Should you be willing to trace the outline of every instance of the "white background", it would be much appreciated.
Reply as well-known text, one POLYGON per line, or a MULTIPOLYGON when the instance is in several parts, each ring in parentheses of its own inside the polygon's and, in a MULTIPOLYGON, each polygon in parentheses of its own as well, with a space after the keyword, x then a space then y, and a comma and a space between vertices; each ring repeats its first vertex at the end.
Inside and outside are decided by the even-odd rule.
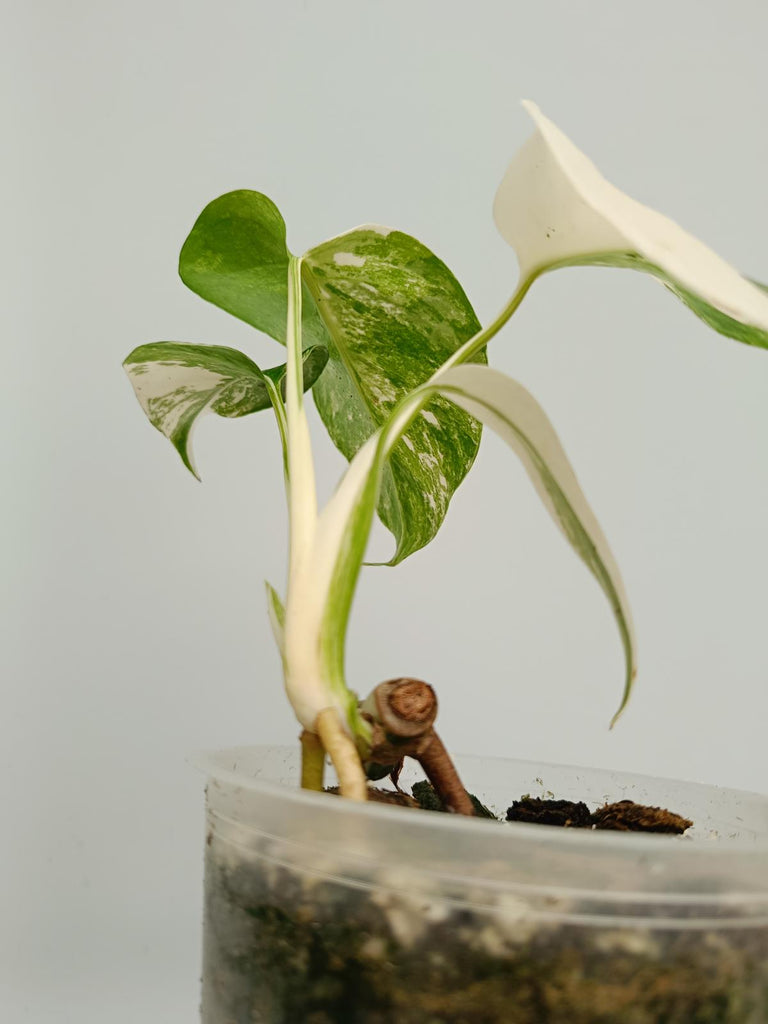
MULTIPOLYGON (((183 760, 195 748, 294 740, 298 730, 285 701, 265 613, 262 580, 283 580, 285 529, 279 446, 267 414, 240 422, 206 420, 195 441, 204 484, 193 481, 170 446, 144 419, 119 364, 137 343, 167 339, 239 345, 265 366, 282 360, 280 347, 187 292, 176 276, 176 254, 199 210, 214 196, 240 186, 263 190, 279 204, 296 252, 363 221, 387 223, 417 235, 450 264, 486 323, 512 293, 515 258, 494 231, 489 207, 505 166, 531 129, 517 100, 532 97, 623 189, 676 218, 749 274, 768 280, 766 37, 768 10, 763 3, 648 0, 643 4, 549 2, 421 3, 134 1, 122 4, 50 0, 9 9, 4 20, 2 246, 3 663, 0 758, 1 804, 0 1017, 11 1022, 189 1023, 196 1018, 202 869, 202 782, 183 760)), ((636 618, 641 666, 635 698, 617 729, 606 730, 621 689, 621 647, 603 595, 544 514, 526 477, 505 448, 489 435, 436 543, 400 568, 365 572, 350 629, 349 680, 360 692, 393 675, 421 675, 439 688, 443 737, 454 750, 602 766, 768 790, 765 581, 768 576, 768 355, 714 335, 652 280, 617 270, 571 270, 539 281, 510 327, 492 344, 491 361, 527 385, 550 412, 622 567, 636 618)), ((319 429, 317 455, 326 495, 343 465, 319 429)))

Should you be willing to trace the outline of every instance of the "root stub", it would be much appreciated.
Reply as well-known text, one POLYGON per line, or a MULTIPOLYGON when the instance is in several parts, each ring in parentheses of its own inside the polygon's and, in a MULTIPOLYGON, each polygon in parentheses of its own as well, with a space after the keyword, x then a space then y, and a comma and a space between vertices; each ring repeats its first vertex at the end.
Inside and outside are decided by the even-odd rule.
POLYGON ((413 679, 405 679, 397 686, 392 689, 389 698, 390 707, 401 718, 416 723, 431 724, 436 714, 436 699, 432 687, 421 681, 413 679))
POLYGON ((432 687, 425 682, 411 678, 399 678, 380 683, 372 693, 376 709, 376 717, 387 733, 400 739, 416 738, 425 734, 434 723, 438 708, 436 695, 432 687))

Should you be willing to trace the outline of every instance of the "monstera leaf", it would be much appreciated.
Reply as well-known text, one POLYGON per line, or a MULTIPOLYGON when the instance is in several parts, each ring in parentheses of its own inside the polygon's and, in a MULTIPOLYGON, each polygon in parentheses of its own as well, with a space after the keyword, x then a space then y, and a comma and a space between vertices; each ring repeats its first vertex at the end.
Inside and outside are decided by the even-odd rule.
POLYGON ((498 190, 493 210, 498 230, 516 251, 522 280, 530 280, 548 270, 571 265, 594 265, 633 268, 653 275, 715 331, 747 344, 768 349, 768 298, 765 287, 746 278, 713 251, 667 217, 629 197, 606 180, 591 161, 533 103, 525 103, 537 129, 511 163, 498 190))
MULTIPOLYGON (((329 362, 313 391, 318 410, 335 445, 349 460, 384 422, 397 401, 420 384, 481 327, 466 296, 453 274, 427 247, 406 234, 377 226, 363 226, 309 250, 302 259, 302 344, 321 344, 329 350, 329 362)), ((179 266, 182 279, 194 292, 285 344, 289 252, 284 221, 273 202, 260 193, 238 190, 213 201, 200 215, 182 249, 179 266)), ((448 502, 474 462, 482 433, 479 422, 437 396, 390 453, 384 470, 378 505, 379 514, 396 539, 393 565, 434 538, 447 512, 448 502)), ((484 363, 484 350, 472 357, 484 363)))
POLYGON ((636 673, 635 643, 630 611, 620 574, 606 539, 586 499, 548 417, 530 393, 516 381, 487 366, 462 366, 447 368, 403 400, 382 429, 370 439, 353 460, 331 500, 320 513, 310 549, 291 587, 280 629, 287 690, 297 715, 307 728, 325 705, 335 702, 354 731, 364 728, 355 718, 344 680, 345 638, 352 600, 365 552, 382 472, 388 452, 435 392, 467 411, 495 431, 521 460, 550 516, 604 591, 618 626, 625 657, 625 673, 622 697, 614 722, 626 705, 636 673))
MULTIPOLYGON (((140 346, 132 351, 123 364, 139 401, 151 423, 172 442, 188 469, 198 477, 191 445, 192 430, 201 416, 211 412, 226 418, 238 418, 272 406, 270 388, 285 391, 285 364, 262 371, 253 361, 239 351, 227 347, 160 342, 140 346)), ((328 360, 327 348, 313 346, 303 352, 304 388, 310 388, 322 372, 328 360)))

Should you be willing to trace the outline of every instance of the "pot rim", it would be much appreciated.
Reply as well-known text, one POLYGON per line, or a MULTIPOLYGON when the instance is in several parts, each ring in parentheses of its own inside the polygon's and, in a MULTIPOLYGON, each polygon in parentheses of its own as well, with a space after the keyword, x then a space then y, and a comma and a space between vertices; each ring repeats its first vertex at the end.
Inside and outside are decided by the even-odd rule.
MULTIPOLYGON (((664 849, 665 855, 683 857, 695 853, 697 857, 706 856, 708 850, 714 856, 747 854, 751 860, 765 858, 768 871, 768 834, 751 838, 732 838, 727 835, 709 836, 672 836, 663 834, 568 828, 518 822, 498 822, 452 814, 414 814, 412 809, 370 801, 356 802, 317 792, 301 789, 299 785, 291 786, 239 770, 237 762, 247 756, 276 757, 284 755, 287 763, 298 755, 294 746, 261 744, 193 751, 185 760, 215 784, 221 782, 240 787, 250 792, 277 797, 293 806, 322 811, 325 815, 390 820, 415 831, 426 830, 477 837, 497 823, 505 826, 493 832, 496 839, 506 832, 505 842, 534 842, 538 845, 552 845, 580 852, 591 850, 596 852, 653 853, 664 849)), ((754 801, 765 805, 768 822, 768 794, 658 776, 550 762, 535 762, 522 759, 456 754, 455 759, 463 770, 486 763, 539 772, 543 767, 576 774, 583 772, 613 777, 631 785, 679 785, 702 796, 708 795, 754 801)))

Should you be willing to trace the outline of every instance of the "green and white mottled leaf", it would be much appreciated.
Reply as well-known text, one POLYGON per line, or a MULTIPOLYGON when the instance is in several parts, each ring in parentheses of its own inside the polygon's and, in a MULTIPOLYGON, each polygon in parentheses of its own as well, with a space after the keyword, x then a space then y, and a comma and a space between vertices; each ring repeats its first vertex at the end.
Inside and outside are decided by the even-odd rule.
MULTIPOLYGON (((262 371, 256 364, 241 352, 227 347, 164 342, 141 345, 132 351, 123 364, 138 399, 151 423, 172 442, 188 469, 197 477, 191 442, 193 428, 201 416, 211 412, 226 418, 238 418, 270 407, 269 381, 285 393, 285 364, 262 371)), ((303 351, 304 388, 312 387, 327 364, 328 352, 321 345, 303 351)))
POLYGON ((294 660, 301 662, 304 674, 326 680, 329 687, 340 691, 344 678, 344 650, 347 625, 358 574, 364 558, 378 490, 388 451, 434 394, 439 393, 496 431, 520 458, 552 518, 605 592, 618 625, 625 654, 626 672, 622 699, 614 721, 626 704, 636 672, 635 646, 631 616, 620 574, 601 529, 588 504, 552 426, 539 404, 521 385, 489 367, 463 365, 444 370, 402 402, 384 428, 364 446, 351 463, 337 491, 320 516, 311 559, 305 564, 302 584, 288 598, 285 629, 286 673, 290 673, 294 660), (313 667, 306 661, 310 654, 316 659, 313 667))
MULTIPOLYGON (((445 264, 417 240, 401 232, 371 225, 357 228, 310 250, 303 259, 303 275, 329 333, 329 365, 312 396, 335 444, 349 460, 384 423, 399 400, 426 381, 464 342, 480 331, 480 325, 461 286, 445 264)), ((396 564, 429 542, 436 534, 446 514, 451 497, 473 464, 481 437, 481 424, 438 396, 415 419, 401 440, 392 448, 384 468, 378 504, 379 515, 396 539, 397 547, 390 564, 396 564)), ((484 349, 474 357, 476 362, 486 362, 484 349)))
MULTIPOLYGON (((382 424, 397 401, 428 378, 458 348, 481 328, 465 293, 451 272, 430 250, 406 234, 372 225, 354 230, 311 249, 303 259, 302 343, 328 346, 331 360, 314 396, 320 414, 336 447, 349 459, 382 424)), ((240 189, 214 200, 200 215, 182 249, 179 265, 181 277, 193 291, 281 342, 285 342, 288 258, 285 223, 273 202, 260 193, 240 189)), ((391 453, 380 492, 379 514, 396 539, 395 564, 433 539, 446 514, 450 498, 472 465, 480 442, 481 427, 461 411, 437 398, 391 453)), ((485 362, 483 350, 473 358, 485 362)))
POLYGON ((522 280, 530 280, 548 270, 570 265, 596 265, 634 268, 655 276, 715 331, 747 344, 768 349, 768 296, 714 252, 667 217, 630 198, 607 181, 588 158, 530 102, 525 104, 536 125, 536 132, 521 149, 507 171, 495 198, 494 215, 500 234, 516 249, 522 280))
POLYGON ((551 423, 539 404, 522 385, 497 371, 471 366, 461 366, 448 370, 439 379, 439 387, 451 400, 494 430, 519 457, 546 508, 574 550, 595 578, 607 597, 618 626, 625 654, 626 670, 624 690, 614 722, 626 705, 636 673, 636 648, 630 609, 619 570, 602 530, 584 495, 564 450, 551 423))

